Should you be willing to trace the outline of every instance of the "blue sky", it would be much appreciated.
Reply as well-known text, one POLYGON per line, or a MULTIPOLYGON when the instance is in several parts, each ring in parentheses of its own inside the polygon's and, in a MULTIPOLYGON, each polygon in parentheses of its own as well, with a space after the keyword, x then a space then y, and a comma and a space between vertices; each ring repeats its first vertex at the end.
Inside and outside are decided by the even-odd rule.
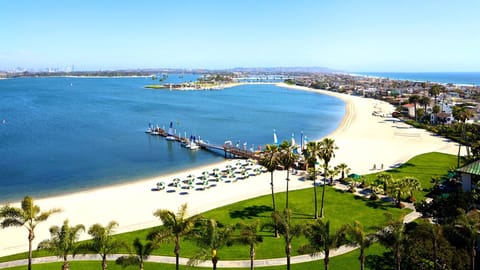
POLYGON ((322 0, 301 1, 247 0, 229 1, 225 0, 103 1, 43 1, 0 0, 0 71, 19 67, 38 69, 50 67, 62 69, 74 65, 76 70, 86 70, 138 68, 210 68, 301 66, 319 66, 346 71, 390 71, 395 72, 480 71, 480 0, 405 0, 399 1, 377 0, 322 0))

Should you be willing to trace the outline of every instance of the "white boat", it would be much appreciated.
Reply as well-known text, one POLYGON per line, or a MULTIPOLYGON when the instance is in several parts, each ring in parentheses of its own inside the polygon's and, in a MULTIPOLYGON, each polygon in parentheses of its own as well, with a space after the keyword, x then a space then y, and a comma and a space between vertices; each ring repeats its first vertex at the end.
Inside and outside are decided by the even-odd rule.
POLYGON ((170 122, 170 125, 167 133, 166 140, 171 141, 175 141, 177 140, 175 136, 174 137, 173 126, 173 122, 170 122))
POLYGON ((191 150, 197 150, 201 147, 199 145, 192 141, 192 143, 191 141, 187 147, 188 148, 191 150))

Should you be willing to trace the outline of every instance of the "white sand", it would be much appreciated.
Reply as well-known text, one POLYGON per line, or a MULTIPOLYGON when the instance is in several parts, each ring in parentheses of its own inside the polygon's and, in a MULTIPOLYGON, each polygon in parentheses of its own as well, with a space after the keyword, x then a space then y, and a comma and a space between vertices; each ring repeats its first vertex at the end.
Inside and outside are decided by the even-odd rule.
MULTIPOLYGON (((191 214, 197 213, 244 199, 270 193, 270 174, 266 173, 233 183, 220 183, 216 186, 204 191, 189 190, 189 194, 181 195, 177 192, 169 193, 165 191, 151 191, 157 181, 171 182, 173 178, 185 179, 187 175, 192 173, 199 177, 204 170, 212 171, 215 167, 223 169, 228 163, 234 164, 238 161, 226 161, 219 164, 215 164, 153 179, 146 179, 131 183, 49 198, 34 200, 42 209, 63 208, 62 212, 54 215, 45 222, 38 225, 34 242, 35 248, 41 240, 49 238, 48 228, 53 225, 61 225, 64 219, 69 219, 71 224, 84 224, 87 228, 95 223, 105 224, 112 220, 117 221, 120 225, 116 232, 124 232, 159 225, 160 221, 151 214, 157 209, 168 209, 176 211, 181 204, 188 203, 191 214)), ((392 112, 393 106, 376 100, 293 86, 279 84, 280 86, 307 91, 314 91, 338 97, 346 102, 346 115, 337 130, 328 136, 334 139, 339 148, 331 164, 335 165, 344 162, 356 173, 362 174, 374 172, 373 163, 378 169, 383 165, 385 169, 399 164, 418 154, 435 151, 453 154, 457 153, 457 145, 442 138, 430 135, 427 131, 410 128, 406 124, 389 122, 386 118, 372 116, 372 111, 381 109, 385 112, 392 112)), ((0 229, 0 256, 27 251, 27 233, 24 227, 0 229)), ((275 191, 285 191, 285 171, 276 171, 275 176, 275 191)), ((290 185, 291 189, 311 187, 311 182, 302 182, 298 176, 293 176, 290 185)), ((88 238, 88 234, 82 233, 82 239, 88 238)), ((11 205, 19 206, 18 202, 11 205)))

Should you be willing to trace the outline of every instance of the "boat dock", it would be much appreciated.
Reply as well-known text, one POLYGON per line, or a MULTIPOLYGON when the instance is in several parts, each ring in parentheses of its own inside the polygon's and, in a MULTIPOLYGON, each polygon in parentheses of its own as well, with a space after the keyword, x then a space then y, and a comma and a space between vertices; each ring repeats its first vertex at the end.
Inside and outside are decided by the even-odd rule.
MULTIPOLYGON (((223 152, 225 158, 229 158, 234 159, 238 158, 259 160, 262 152, 258 151, 257 152, 234 146, 230 141, 226 141, 223 145, 217 145, 211 144, 206 141, 199 140, 194 142, 202 149, 210 151, 216 153, 223 152)), ((157 127, 158 128, 149 128, 146 132, 152 135, 158 135, 164 137, 169 140, 179 142, 186 145, 190 143, 190 139, 174 134, 168 132, 161 128, 157 127)))

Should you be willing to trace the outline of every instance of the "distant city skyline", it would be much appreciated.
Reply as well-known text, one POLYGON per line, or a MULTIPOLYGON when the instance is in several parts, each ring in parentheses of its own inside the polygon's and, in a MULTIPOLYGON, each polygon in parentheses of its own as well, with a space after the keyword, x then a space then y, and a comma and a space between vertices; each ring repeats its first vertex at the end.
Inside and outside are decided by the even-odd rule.
POLYGON ((185 68, 226 69, 238 67, 321 67, 350 72, 480 72, 480 37, 478 33, 480 1, 468 0, 450 1, 446 0, 398 1, 364 0, 326 1, 305 0, 295 1, 252 0, 240 1, 189 0, 177 1, 52 1, 34 1, 0 1, 0 71, 13 70, 18 67, 30 70, 44 70, 48 68, 62 70, 107 70, 161 68, 185 68))

